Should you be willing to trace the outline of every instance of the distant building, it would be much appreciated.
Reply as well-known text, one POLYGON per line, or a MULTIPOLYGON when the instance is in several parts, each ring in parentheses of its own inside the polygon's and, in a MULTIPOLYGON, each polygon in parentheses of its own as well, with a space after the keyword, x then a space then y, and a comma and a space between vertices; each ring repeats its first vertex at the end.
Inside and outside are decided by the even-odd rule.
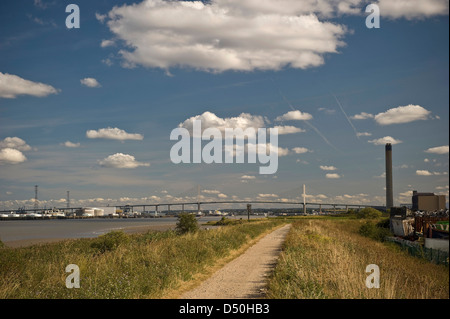
POLYGON ((436 211, 446 209, 446 195, 436 195, 433 193, 418 193, 414 189, 412 199, 412 210, 417 211, 417 210, 422 211, 436 211))

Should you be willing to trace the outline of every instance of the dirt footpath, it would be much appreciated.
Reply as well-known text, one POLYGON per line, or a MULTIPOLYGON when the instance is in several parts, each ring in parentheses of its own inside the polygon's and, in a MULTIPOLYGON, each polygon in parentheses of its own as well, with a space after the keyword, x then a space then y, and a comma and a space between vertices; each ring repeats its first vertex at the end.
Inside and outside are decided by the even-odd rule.
POLYGON ((182 295, 180 299, 240 299, 263 298, 267 275, 271 272, 276 264, 282 245, 291 225, 290 224, 282 227, 265 236, 254 245, 250 247, 247 251, 226 265, 218 271, 196 288, 182 295))

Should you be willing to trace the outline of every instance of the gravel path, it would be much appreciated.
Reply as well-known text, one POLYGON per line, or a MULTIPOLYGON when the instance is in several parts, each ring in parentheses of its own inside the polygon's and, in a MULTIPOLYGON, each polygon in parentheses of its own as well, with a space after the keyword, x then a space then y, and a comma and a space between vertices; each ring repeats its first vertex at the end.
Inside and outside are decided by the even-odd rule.
POLYGON ((279 255, 281 251, 282 244, 290 228, 290 223, 272 232, 264 237, 251 247, 244 253, 226 265, 218 271, 196 288, 182 295, 180 299, 241 299, 262 298, 264 292, 267 276, 272 270, 276 264, 279 255))

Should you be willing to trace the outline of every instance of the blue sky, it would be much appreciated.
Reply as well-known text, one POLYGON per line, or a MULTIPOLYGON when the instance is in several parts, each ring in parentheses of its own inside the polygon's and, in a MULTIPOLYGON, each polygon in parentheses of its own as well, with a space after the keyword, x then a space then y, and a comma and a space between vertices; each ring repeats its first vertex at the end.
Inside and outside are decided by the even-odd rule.
POLYGON ((394 204, 409 203, 412 189, 448 195, 449 68, 448 1, 411 1, 412 6, 402 7, 403 2, 382 0, 377 3, 381 10, 381 28, 370 29, 365 26, 367 0, 328 1, 326 6, 317 6, 315 1, 281 0, 276 7, 273 0, 255 1, 214 0, 207 3, 152 0, 147 3, 126 1, 1 1, 0 11, 0 210, 33 205, 34 185, 39 185, 40 205, 64 206, 68 189, 74 204, 87 205, 150 203, 184 200, 183 196, 195 196, 186 191, 199 184, 205 199, 266 199, 283 200, 301 196, 301 185, 306 184, 310 201, 385 204, 384 143, 393 138, 394 186, 394 204), (277 174, 260 176, 257 164, 173 164, 169 156, 171 147, 170 132, 181 123, 187 123, 197 115, 211 127, 218 118, 225 124, 244 119, 249 128, 262 118, 266 127, 296 127, 298 132, 279 136, 280 153, 277 174), (80 29, 67 29, 65 8, 71 2, 80 7, 80 29), (92 138, 87 131, 103 132, 99 138, 92 138), (309 120, 293 115, 310 115, 309 120))

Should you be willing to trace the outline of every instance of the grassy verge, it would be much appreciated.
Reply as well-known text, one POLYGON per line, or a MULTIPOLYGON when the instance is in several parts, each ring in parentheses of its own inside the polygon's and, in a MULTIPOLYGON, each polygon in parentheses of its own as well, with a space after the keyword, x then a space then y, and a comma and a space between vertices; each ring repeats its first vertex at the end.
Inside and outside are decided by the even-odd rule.
POLYGON ((447 267, 430 263, 411 256, 392 245, 361 235, 359 230, 367 221, 354 219, 302 219, 294 222, 286 241, 278 264, 270 278, 267 297, 271 298, 342 299, 361 299, 365 298, 386 299, 428 299, 449 298, 449 272, 447 267), (369 263, 379 265, 380 273, 380 288, 367 288, 365 282, 370 273, 365 273, 366 267, 369 263))
POLYGON ((120 232, 114 232, 96 239, 81 239, 21 248, 0 248, 0 298, 160 298, 179 288, 184 283, 189 281, 219 260, 229 255, 250 240, 282 223, 282 221, 260 221, 224 227, 212 230, 206 230, 180 235, 172 231, 127 235, 120 232), (70 264, 77 264, 80 270, 80 288, 66 289, 65 282, 69 273, 65 273, 65 267, 70 264))

